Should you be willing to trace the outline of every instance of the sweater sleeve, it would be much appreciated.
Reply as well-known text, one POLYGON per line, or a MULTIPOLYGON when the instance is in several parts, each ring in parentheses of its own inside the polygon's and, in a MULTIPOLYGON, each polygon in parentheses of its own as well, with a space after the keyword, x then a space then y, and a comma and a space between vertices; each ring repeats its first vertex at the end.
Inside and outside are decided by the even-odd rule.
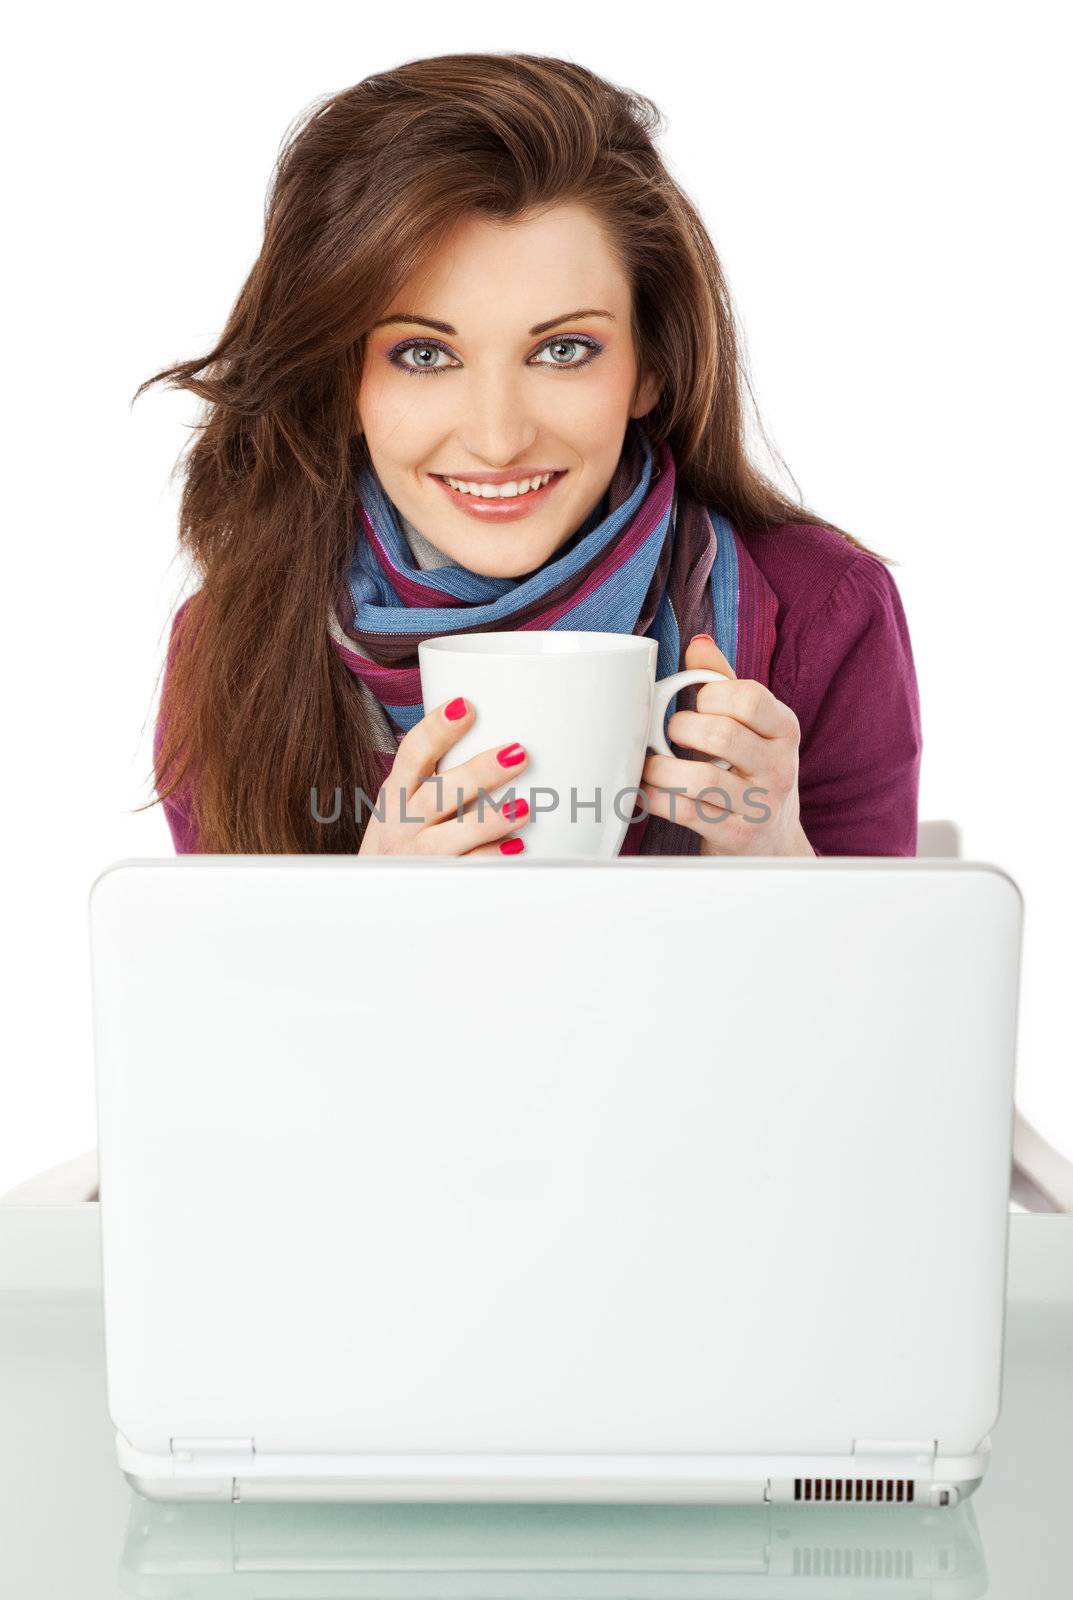
MULTIPOLYGON (((178 788, 161 802, 172 838, 176 853, 200 853, 196 825, 192 815, 190 776, 178 788)), ((161 696, 163 704, 180 623, 188 601, 179 606, 171 625, 161 696)), ((167 782, 159 767, 159 758, 166 722, 163 712, 158 712, 153 741, 154 767, 157 783, 157 793, 167 782)))
POLYGON ((922 740, 919 698, 909 633, 899 592, 887 566, 868 552, 860 551, 845 569, 801 637, 792 703, 800 724, 799 781, 801 827, 818 855, 916 856, 919 780, 922 740))

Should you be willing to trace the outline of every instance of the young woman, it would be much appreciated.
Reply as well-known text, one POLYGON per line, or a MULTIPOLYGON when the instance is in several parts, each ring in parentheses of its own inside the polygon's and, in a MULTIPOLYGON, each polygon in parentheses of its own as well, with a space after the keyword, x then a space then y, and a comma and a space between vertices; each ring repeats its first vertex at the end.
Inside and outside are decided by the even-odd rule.
POLYGON ((185 467, 179 534, 201 581, 174 618, 154 747, 156 783, 178 851, 265 853, 421 852, 482 856, 523 852, 528 813, 503 814, 474 798, 511 783, 522 794, 528 754, 493 750, 451 767, 450 748, 482 710, 461 700, 422 706, 416 646, 432 635, 513 628, 618 630, 659 640, 657 676, 700 665, 728 678, 681 691, 666 726, 674 757, 649 753, 622 854, 914 855, 921 731, 911 646, 899 595, 882 556, 784 497, 746 457, 735 321, 722 270, 699 215, 655 152, 656 106, 572 63, 534 55, 459 54, 409 62, 317 103, 285 141, 269 196, 263 246, 214 350, 147 379, 190 390, 207 404, 185 467), (447 809, 435 810, 437 762, 447 809), (694 797, 718 785, 726 803, 694 797))

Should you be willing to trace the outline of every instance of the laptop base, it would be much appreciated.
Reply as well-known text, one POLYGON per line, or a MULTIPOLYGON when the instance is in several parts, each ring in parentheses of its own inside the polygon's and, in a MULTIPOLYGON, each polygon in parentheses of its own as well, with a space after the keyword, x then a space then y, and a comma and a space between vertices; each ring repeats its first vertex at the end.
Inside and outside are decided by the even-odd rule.
POLYGON ((118 1461, 132 1487, 147 1499, 171 1501, 597 1503, 745 1505, 838 1504, 844 1506, 957 1506, 979 1485, 990 1453, 989 1437, 975 1453, 967 1456, 876 1455, 806 1456, 540 1456, 510 1455, 362 1456, 351 1454, 259 1454, 253 1451, 173 1452, 166 1454, 136 1450, 117 1434, 118 1461))

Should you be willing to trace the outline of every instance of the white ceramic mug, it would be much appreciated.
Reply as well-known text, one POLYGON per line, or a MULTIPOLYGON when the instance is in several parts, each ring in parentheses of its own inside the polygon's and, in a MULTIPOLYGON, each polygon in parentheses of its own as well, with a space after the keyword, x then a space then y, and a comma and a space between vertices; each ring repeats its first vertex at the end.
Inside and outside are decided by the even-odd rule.
MULTIPOLYGON (((617 857, 636 806, 647 749, 673 756, 663 729, 669 700, 684 686, 726 679, 726 675, 709 669, 684 670, 656 681, 657 640, 607 631, 524 630, 460 634, 425 640, 417 646, 424 710, 463 695, 476 713, 472 725, 439 762, 437 771, 444 774, 480 752, 518 742, 527 750, 528 764, 516 779, 505 768, 503 783, 486 791, 485 816, 514 794, 528 800, 532 819, 517 830, 524 837, 526 857, 617 857)), ((446 779, 442 784, 443 805, 456 808, 458 796, 446 779)), ((722 758, 709 758, 724 769, 731 764, 722 758)))

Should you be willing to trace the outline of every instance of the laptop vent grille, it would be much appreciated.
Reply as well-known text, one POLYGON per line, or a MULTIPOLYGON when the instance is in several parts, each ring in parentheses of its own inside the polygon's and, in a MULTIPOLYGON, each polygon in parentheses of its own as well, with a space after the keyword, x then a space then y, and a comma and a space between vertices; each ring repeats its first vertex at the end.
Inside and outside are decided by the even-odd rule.
POLYGON ((910 1479, 841 1479, 796 1478, 794 1482, 794 1501, 857 1502, 897 1502, 908 1503, 914 1501, 914 1481, 910 1479))
POLYGON ((793 1553, 793 1575, 800 1576, 847 1577, 873 1579, 912 1579, 914 1575, 913 1552, 908 1549, 890 1549, 819 1547, 797 1547, 793 1553))

